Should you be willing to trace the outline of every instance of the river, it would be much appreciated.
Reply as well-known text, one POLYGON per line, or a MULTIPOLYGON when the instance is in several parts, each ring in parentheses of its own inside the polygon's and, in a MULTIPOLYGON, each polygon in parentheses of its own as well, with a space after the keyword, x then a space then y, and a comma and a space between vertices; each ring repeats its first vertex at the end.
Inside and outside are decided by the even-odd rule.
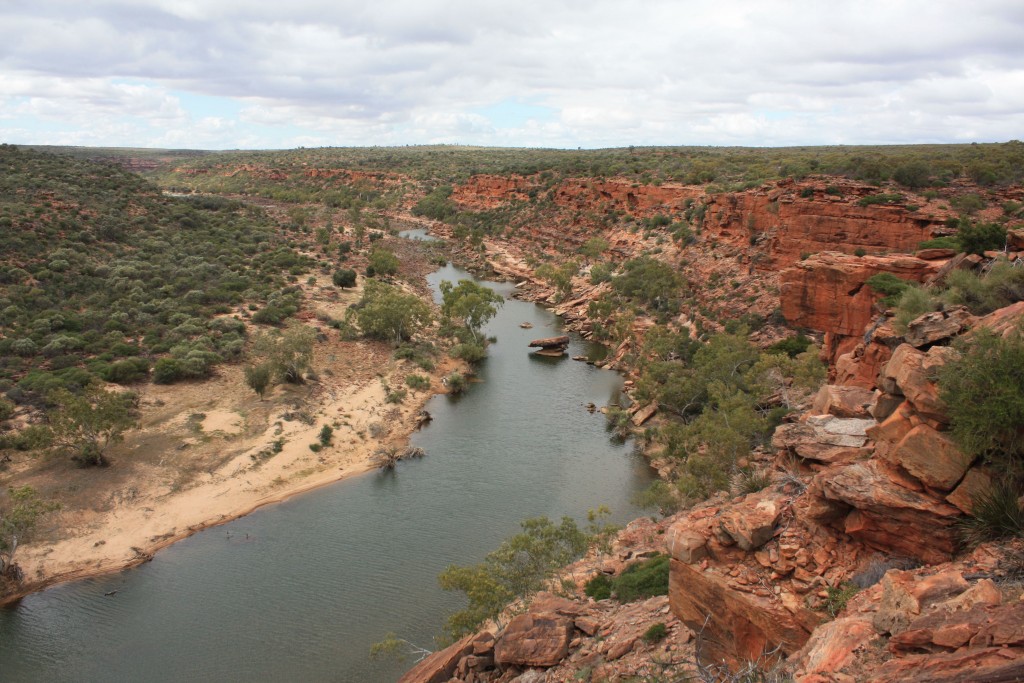
MULTIPOLYGON (((431 649, 446 614, 462 606, 462 596, 441 591, 435 578, 447 565, 477 563, 529 517, 571 515, 583 525, 587 510, 605 504, 620 522, 643 514, 629 503, 630 496, 653 480, 650 470, 629 445, 609 441, 602 415, 585 410, 587 402, 602 405, 617 399, 622 383, 617 375, 570 359, 531 358, 526 345, 530 339, 560 334, 559 319, 537 306, 509 298, 485 331, 498 339, 469 389, 460 397, 435 396, 427 406, 435 420, 412 438, 428 457, 401 463, 394 473, 375 473, 353 478, 260 510, 234 522, 201 532, 158 553, 152 562, 131 570, 54 587, 0 610, 0 681, 333 681, 359 683, 396 680, 411 663, 370 661, 368 648, 390 631, 431 649)), ((449 265, 428 277, 435 290, 441 280, 470 277, 449 265)), ((587 344, 574 335, 569 354, 587 354, 587 344)), ((508 297, 514 289, 506 283, 487 283, 508 297)))

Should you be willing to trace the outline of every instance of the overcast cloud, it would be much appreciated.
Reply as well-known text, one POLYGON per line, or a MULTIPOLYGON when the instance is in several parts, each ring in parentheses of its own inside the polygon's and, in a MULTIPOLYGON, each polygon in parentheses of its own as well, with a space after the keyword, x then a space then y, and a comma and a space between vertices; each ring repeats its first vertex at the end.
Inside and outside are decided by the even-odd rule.
POLYGON ((511 146, 596 147, 635 145, 764 145, 1000 141, 1023 137, 1024 123, 1024 3, 1019 0, 699 0, 515 0, 330 0, 0 0, 0 141, 18 143, 207 148, 288 148, 297 146, 450 143, 511 146))

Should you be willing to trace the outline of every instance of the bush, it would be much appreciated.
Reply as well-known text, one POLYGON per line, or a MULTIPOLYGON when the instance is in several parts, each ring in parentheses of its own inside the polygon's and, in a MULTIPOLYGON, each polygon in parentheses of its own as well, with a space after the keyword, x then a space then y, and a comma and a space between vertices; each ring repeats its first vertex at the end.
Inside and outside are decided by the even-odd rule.
POLYGON ((466 379, 461 373, 456 372, 452 372, 445 378, 443 382, 448 388, 450 394, 455 395, 462 393, 465 389, 467 384, 466 379))
POLYGON ((654 644, 664 640, 667 636, 667 627, 661 621, 650 626, 645 632, 642 637, 645 643, 650 644, 654 644))
POLYGON ((613 582, 613 591, 618 602, 628 602, 668 594, 670 556, 660 554, 653 557, 630 564, 613 582))
POLYGON ((1020 473, 1024 450, 1024 339, 1020 332, 1002 338, 986 330, 975 330, 969 340, 961 340, 956 345, 962 356, 946 363, 939 373, 940 396, 947 405, 952 424, 951 434, 967 456, 984 456, 1012 476, 1020 473))
POLYGON ((355 286, 357 277, 356 271, 351 269, 339 269, 332 274, 332 283, 337 287, 346 288, 355 286))
POLYGON ((584 593, 595 600, 609 599, 611 597, 612 585, 612 580, 605 574, 599 573, 586 582, 584 589, 584 593))
POLYGON ((883 296, 880 302, 889 307, 896 305, 901 295, 907 288, 911 286, 910 282, 901 279, 889 273, 880 273, 871 277, 866 280, 866 284, 873 290, 883 296))
POLYGON ((972 499, 971 515, 957 521, 957 530, 961 541, 969 548, 984 542, 1024 536, 1024 512, 1019 503, 1017 487, 1004 481, 995 484, 988 490, 972 499))
POLYGON ((178 359, 165 357, 158 360, 155 365, 153 371, 153 381, 157 384, 170 384, 185 377, 186 373, 182 363, 178 359))
POLYGON ((369 277, 393 275, 398 272, 400 264, 398 257, 392 252, 385 249, 374 249, 369 256, 366 273, 369 277))
POLYGON ((1005 247, 1006 239, 1006 228, 994 223, 973 223, 961 221, 957 237, 961 251, 982 255, 989 250, 1001 250, 1005 247))
POLYGON ((834 619, 844 610, 849 600, 859 592, 859 588, 854 584, 845 582, 836 587, 826 587, 827 595, 823 607, 826 612, 834 619))
POLYGON ((773 344, 765 350, 769 353, 784 353, 791 358, 794 358, 808 349, 811 344, 811 339, 799 332, 795 337, 791 337, 780 341, 773 344))
POLYGON ((959 240, 953 236, 944 236, 920 242, 918 246, 919 249, 951 249, 959 251, 961 246, 959 240))
POLYGON ((329 446, 333 438, 333 428, 329 425, 324 424, 318 436, 319 442, 323 447, 329 446))
POLYGON ((431 384, 429 377, 416 374, 411 374, 406 376, 405 381, 410 388, 414 390, 426 390, 430 388, 431 384))
POLYGON ((458 344, 453 347, 451 351, 451 356, 465 361, 471 364, 475 364, 484 360, 487 356, 486 347, 481 343, 472 343, 468 342, 458 344))

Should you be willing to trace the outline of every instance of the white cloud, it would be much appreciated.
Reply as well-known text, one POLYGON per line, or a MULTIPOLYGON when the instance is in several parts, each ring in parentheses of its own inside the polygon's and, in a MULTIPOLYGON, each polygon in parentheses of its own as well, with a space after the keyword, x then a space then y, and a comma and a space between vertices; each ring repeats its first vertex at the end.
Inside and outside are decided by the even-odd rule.
POLYGON ((55 136, 97 140, 92 144, 281 147, 300 139, 310 144, 397 144, 439 141, 506 145, 601 146, 639 144, 795 144, 997 140, 1019 137, 1024 121, 1024 8, 1016 0, 975 0, 969 11, 956 0, 841 0, 825 3, 809 0, 547 0, 377 0, 290 0, 36 0, 0 7, 6 42, 0 53, 0 126, 0 134, 12 142, 48 142, 55 136), (479 112, 509 101, 529 102, 554 112, 546 119, 502 124, 479 112), (233 111, 210 115, 174 93, 235 100, 233 111))

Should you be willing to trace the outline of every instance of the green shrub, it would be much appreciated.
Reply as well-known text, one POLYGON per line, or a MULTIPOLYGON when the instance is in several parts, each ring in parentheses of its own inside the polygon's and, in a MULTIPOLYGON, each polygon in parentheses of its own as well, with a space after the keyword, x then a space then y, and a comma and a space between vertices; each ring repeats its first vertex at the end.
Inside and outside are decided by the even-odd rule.
POLYGON ((902 202, 904 198, 901 194, 891 193, 879 193, 881 194, 872 195, 860 198, 857 202, 858 205, 864 207, 883 204, 885 205, 898 204, 902 202))
POLYGON ((444 383, 448 388, 450 394, 455 395, 461 394, 465 389, 467 385, 466 377, 458 372, 452 372, 444 379, 444 383))
POLYGON ((908 286, 899 297, 893 322, 894 329, 901 334, 906 333, 909 323, 922 315, 936 310, 938 302, 928 290, 915 286, 908 286))
POLYGON ((644 633, 642 637, 643 641, 648 644, 654 644, 660 642, 666 638, 668 633, 666 625, 659 621, 658 623, 652 624, 644 633))
POLYGON ((986 203, 980 196, 975 193, 968 193, 966 194, 954 197, 950 200, 950 204, 961 213, 966 214, 971 214, 984 208, 986 203))
POLYGON ((651 558, 632 563, 613 581, 613 592, 618 602, 630 602, 668 593, 670 556, 660 554, 651 558))
POLYGON ((969 339, 962 339, 955 343, 961 354, 959 358, 949 361, 940 369, 938 380, 941 398, 945 402, 952 422, 951 432, 954 439, 967 456, 984 456, 1013 478, 1021 472, 1024 452, 1024 338, 1019 331, 1003 338, 985 330, 975 330, 969 339))
POLYGON ((347 288, 355 286, 357 277, 356 271, 351 269, 339 269, 332 274, 332 281, 335 286, 342 288, 347 288))
POLYGON ((960 242, 955 236, 944 236, 924 241, 918 244, 918 249, 951 249, 959 251, 961 246, 960 242))
POLYGON ((984 542, 1024 536, 1024 512, 1019 503, 1019 489, 1008 481, 1001 481, 994 484, 991 488, 972 499, 971 515, 957 520, 957 529, 961 542, 969 548, 984 542))
POLYGON ((826 587, 827 596, 824 603, 823 608, 834 620, 845 608, 850 599, 859 592, 859 588, 855 585, 851 583, 843 583, 836 587, 826 587))
POLYGON ((811 339, 799 332, 796 336, 785 339, 773 344, 765 350, 769 353, 784 353, 791 358, 794 358, 808 349, 811 344, 811 339))
POLYGON ((329 446, 333 438, 333 428, 329 425, 324 424, 318 436, 319 442, 324 447, 329 446))
POLYGON ((866 284, 873 290, 878 293, 884 295, 880 302, 887 306, 893 306, 897 304, 901 295, 912 284, 907 281, 899 278, 889 273, 879 273, 867 279, 866 284))
POLYGON ((400 264, 398 257, 391 251, 381 248, 377 248, 372 251, 369 257, 366 273, 369 277, 394 275, 398 272, 400 264))
POLYGON ((185 377, 186 373, 181 361, 175 358, 164 357, 157 360, 153 370, 153 381, 158 384, 170 384, 185 377))
POLYGON ((1006 229, 1002 226, 995 223, 975 223, 960 221, 957 237, 962 252, 983 255, 986 250, 1003 250, 1006 240, 1006 229))
POLYGON ((609 599, 611 597, 612 585, 612 580, 605 574, 599 573, 586 582, 584 589, 584 593, 595 600, 609 599))
POLYGON ((430 388, 431 384, 429 377, 416 374, 411 374, 406 376, 405 381, 410 388, 414 390, 426 390, 430 388))
POLYGON ((474 343, 469 342, 457 344, 451 350, 452 357, 460 359, 472 364, 478 363, 484 360, 487 356, 486 347, 481 343, 474 343))

